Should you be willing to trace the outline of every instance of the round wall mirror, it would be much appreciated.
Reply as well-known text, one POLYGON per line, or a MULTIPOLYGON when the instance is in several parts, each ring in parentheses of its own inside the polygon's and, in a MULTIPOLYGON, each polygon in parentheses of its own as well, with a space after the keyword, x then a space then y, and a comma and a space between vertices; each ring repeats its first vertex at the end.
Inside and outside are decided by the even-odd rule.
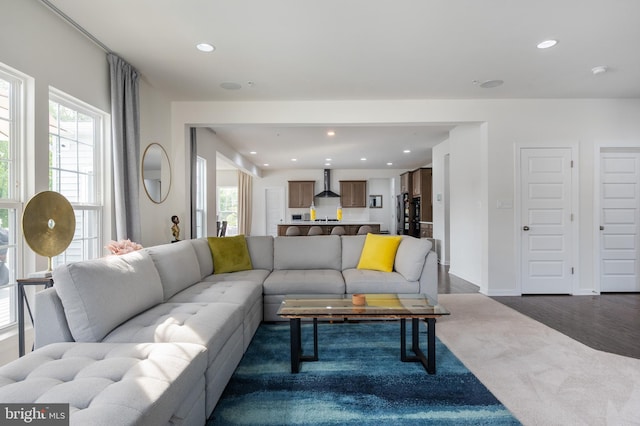
POLYGON ((142 162, 142 175, 145 192, 153 203, 161 203, 167 198, 171 184, 171 173, 169 159, 167 153, 161 145, 157 143, 150 143, 144 151, 142 162))

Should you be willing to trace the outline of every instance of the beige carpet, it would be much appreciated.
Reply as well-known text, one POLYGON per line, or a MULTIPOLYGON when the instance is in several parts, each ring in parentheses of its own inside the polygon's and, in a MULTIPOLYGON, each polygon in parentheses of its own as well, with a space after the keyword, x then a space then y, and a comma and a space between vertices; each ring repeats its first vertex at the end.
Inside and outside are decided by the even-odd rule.
POLYGON ((451 312, 451 316, 440 318, 437 323, 437 336, 524 425, 640 425, 640 360, 594 350, 500 303, 480 294, 441 294, 438 301, 451 312))

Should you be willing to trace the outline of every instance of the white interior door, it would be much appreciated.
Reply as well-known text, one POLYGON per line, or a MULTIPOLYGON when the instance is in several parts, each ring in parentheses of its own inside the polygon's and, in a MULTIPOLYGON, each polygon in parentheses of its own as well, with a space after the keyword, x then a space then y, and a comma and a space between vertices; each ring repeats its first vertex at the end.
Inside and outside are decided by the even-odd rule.
POLYGON ((571 148, 527 148, 520 151, 521 255, 521 289, 523 294, 571 294, 573 290, 573 259, 572 192, 572 170, 571 148))
POLYGON ((638 244, 639 240, 638 227, 640 220, 640 152, 602 152, 601 157, 601 192, 600 272, 601 292, 635 292, 640 291, 640 282, 638 276, 639 255, 638 244))
POLYGON ((266 230, 267 235, 277 236, 277 226, 285 220, 285 191, 283 187, 279 187, 277 188, 265 188, 266 230))

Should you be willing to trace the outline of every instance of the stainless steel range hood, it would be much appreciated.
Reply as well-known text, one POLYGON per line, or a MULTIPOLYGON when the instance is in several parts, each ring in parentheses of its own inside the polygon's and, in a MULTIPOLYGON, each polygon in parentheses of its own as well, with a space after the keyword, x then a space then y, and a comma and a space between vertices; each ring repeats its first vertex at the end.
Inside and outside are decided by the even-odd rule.
POLYGON ((330 169, 324 169, 324 190, 321 192, 315 195, 315 197, 328 198, 335 197, 339 197, 341 196, 337 194, 330 190, 330 169))

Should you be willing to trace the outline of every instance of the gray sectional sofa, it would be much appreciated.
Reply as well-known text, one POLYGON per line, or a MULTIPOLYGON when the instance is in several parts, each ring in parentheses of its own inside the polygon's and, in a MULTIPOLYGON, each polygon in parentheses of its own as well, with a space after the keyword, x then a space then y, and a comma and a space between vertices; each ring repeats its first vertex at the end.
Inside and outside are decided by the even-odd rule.
POLYGON ((437 271, 436 258, 429 241, 404 236, 397 250, 393 272, 356 269, 367 236, 334 236, 288 237, 252 236, 245 238, 253 269, 219 274, 215 274, 215 264, 206 237, 148 248, 132 253, 63 265, 54 271, 54 287, 36 294, 35 333, 35 352, 0 368, 0 401, 9 401, 18 389, 24 402, 70 402, 72 424, 102 424, 99 419, 115 424, 205 424, 261 322, 282 320, 275 314, 285 294, 322 293, 423 293, 437 303, 437 271), (168 363, 171 367, 165 375, 157 364, 168 363), (154 365, 146 377, 141 365, 154 365), (100 381, 100 385, 87 385, 87 380, 100 381), (146 395, 143 401, 133 395, 146 395), (135 379, 147 377, 148 382, 135 379))

